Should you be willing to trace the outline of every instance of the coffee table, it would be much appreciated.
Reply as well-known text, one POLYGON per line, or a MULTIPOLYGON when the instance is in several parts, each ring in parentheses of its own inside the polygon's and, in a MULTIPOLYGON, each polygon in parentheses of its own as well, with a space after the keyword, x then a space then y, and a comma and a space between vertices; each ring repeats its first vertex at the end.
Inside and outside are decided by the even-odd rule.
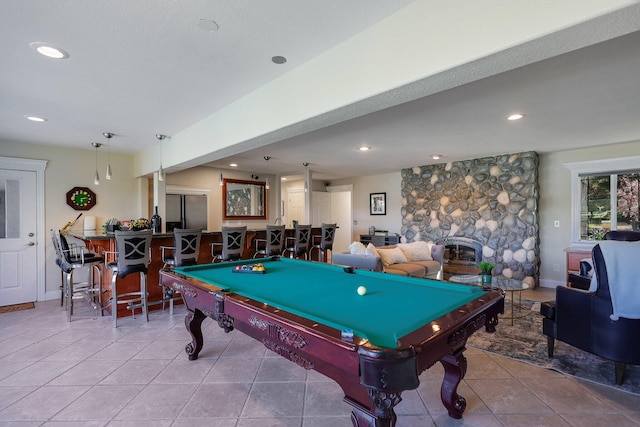
MULTIPOLYGON (((514 306, 518 306, 518 313, 520 316, 522 309, 522 290, 529 289, 529 285, 520 280, 512 279, 501 276, 493 276, 492 279, 491 287, 500 289, 510 294, 511 308, 511 325, 513 325, 515 316, 514 306), (516 304, 514 298, 516 292, 518 297, 518 301, 516 304)), ((477 286, 482 286, 480 275, 454 275, 449 277, 448 281, 456 283, 462 283, 477 286)))

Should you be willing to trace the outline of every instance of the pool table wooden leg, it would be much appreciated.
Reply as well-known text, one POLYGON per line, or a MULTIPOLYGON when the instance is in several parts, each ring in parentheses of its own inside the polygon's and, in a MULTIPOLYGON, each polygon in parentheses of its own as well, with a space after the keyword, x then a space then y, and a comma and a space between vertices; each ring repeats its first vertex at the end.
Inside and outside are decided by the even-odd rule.
POLYGON ((203 346, 203 337, 201 327, 202 322, 206 317, 200 310, 196 309, 194 312, 188 311, 185 317, 185 324, 186 328, 192 337, 192 342, 186 345, 185 350, 188 356, 189 360, 196 360, 203 346))
MULTIPOLYGON (((385 410, 385 414, 374 414, 353 400, 345 397, 345 401, 352 406, 351 420, 354 427, 395 427, 397 418, 393 408, 400 400, 400 393, 390 393, 389 396, 393 395, 392 402, 390 402, 390 407, 385 410)), ((384 393, 378 392, 382 395, 384 393)))
POLYGON ((445 373, 441 390, 441 399, 449 414, 453 418, 460 419, 466 407, 466 402, 465 398, 457 394, 457 387, 466 374, 467 366, 467 360, 463 353, 465 347, 463 347, 452 354, 444 356, 440 361, 445 370, 445 373))

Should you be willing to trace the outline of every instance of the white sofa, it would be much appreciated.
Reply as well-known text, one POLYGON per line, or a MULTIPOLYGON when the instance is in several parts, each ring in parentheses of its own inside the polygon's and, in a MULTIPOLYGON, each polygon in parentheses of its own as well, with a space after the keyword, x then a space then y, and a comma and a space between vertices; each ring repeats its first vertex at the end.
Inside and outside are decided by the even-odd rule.
POLYGON ((380 247, 375 247, 373 252, 369 245, 367 253, 337 252, 332 254, 332 263, 362 269, 406 276, 435 279, 442 280, 444 246, 426 242, 414 242, 380 247))

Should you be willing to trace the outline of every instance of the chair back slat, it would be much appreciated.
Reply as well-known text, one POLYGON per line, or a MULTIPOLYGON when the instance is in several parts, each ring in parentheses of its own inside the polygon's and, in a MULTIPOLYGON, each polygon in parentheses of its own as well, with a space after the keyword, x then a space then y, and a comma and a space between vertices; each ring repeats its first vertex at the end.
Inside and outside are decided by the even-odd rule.
POLYGON ((153 234, 151 230, 133 231, 126 231, 118 230, 114 232, 116 243, 116 260, 118 271, 118 275, 122 278, 129 274, 137 272, 147 273, 147 267, 150 262, 150 249, 152 236, 153 234))
POLYGON ((231 227, 222 226, 222 238, 223 242, 222 249, 222 259, 227 260, 234 260, 241 259, 243 255, 247 226, 231 227))
POLYGON ((194 265, 197 264, 200 246, 202 231, 201 227, 196 229, 174 229, 174 257, 176 266, 194 265))

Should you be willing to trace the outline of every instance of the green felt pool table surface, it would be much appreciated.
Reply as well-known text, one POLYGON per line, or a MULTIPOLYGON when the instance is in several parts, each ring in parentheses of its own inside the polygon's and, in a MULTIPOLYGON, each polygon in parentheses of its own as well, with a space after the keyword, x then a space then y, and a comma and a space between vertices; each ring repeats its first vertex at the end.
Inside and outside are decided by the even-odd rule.
POLYGON ((352 330, 355 335, 367 339, 375 346, 387 348, 396 348, 400 338, 485 294, 481 287, 357 270, 350 274, 341 266, 285 258, 273 259, 268 258, 176 268, 175 272, 219 288, 278 308, 313 321, 341 330, 352 330), (263 263, 266 269, 265 274, 232 272, 237 265, 259 263, 263 263), (368 290, 363 297, 356 292, 361 285, 368 290))

